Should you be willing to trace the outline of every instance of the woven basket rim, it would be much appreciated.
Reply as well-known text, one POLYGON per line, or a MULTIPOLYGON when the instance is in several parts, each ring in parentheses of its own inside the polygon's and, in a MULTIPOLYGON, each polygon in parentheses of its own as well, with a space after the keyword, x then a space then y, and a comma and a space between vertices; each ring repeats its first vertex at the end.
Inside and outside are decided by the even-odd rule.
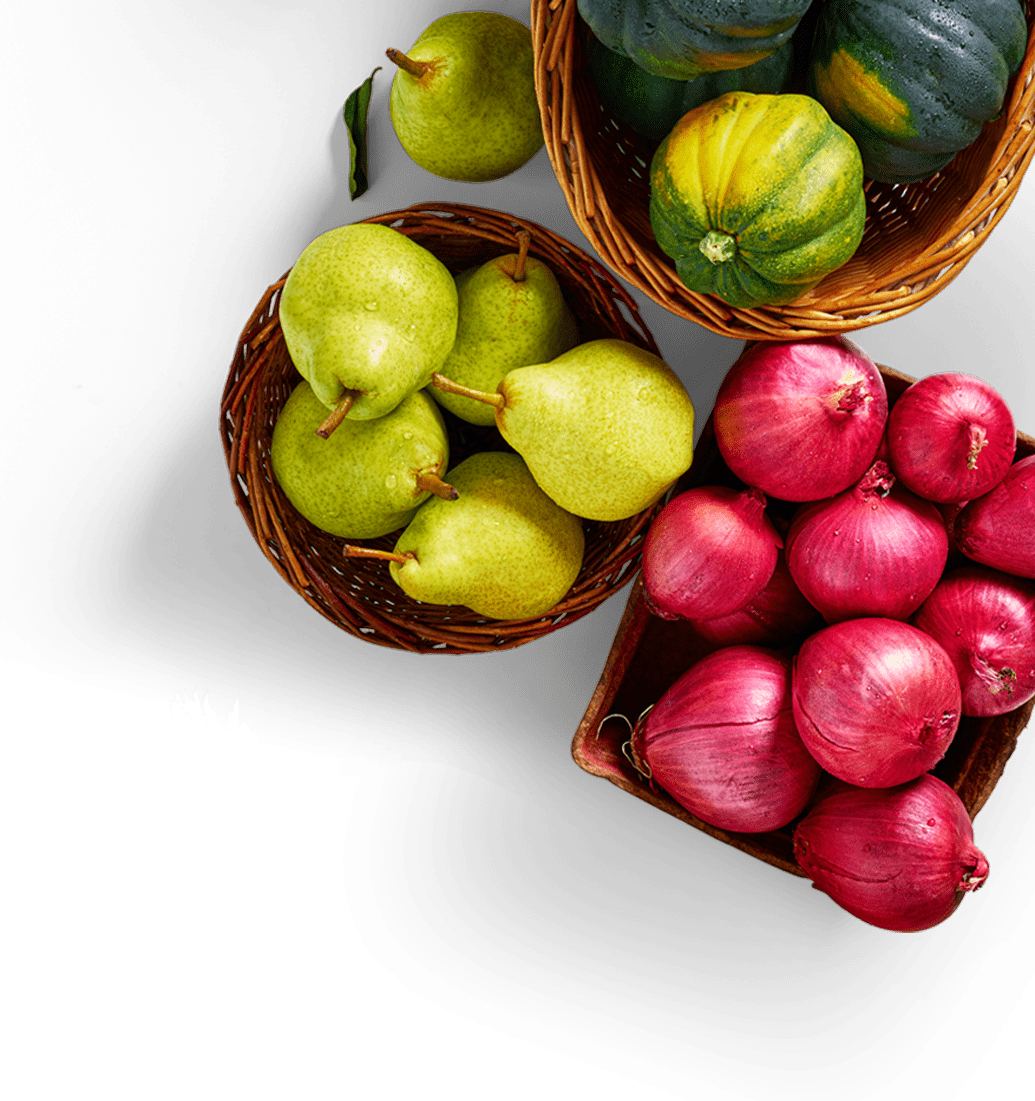
MULTIPOLYGON (((459 606, 423 605, 411 600, 392 583, 383 562, 341 556, 339 547, 346 542, 389 549, 399 533, 370 540, 342 540, 319 531, 294 510, 274 480, 267 455, 272 426, 289 390, 300 381, 284 345, 277 312, 288 271, 266 289, 241 331, 223 391, 220 410, 221 439, 235 501, 256 543, 278 574, 318 612, 351 635, 387 647, 422 653, 467 653, 496 651, 524 644, 578 620, 627 584, 635 573, 647 527, 665 499, 629 519, 612 523, 583 521, 587 547, 581 573, 565 598, 545 615, 528 620, 492 620, 459 606)), ((661 355, 633 297, 597 259, 548 228, 530 220, 488 208, 449 202, 424 202, 356 221, 388 225, 424 244, 453 271, 518 248, 515 234, 522 229, 530 234, 529 254, 551 265, 584 332, 618 336, 661 355)), ((446 420, 463 431, 462 423, 443 410, 446 420)), ((477 429, 466 429, 477 442, 477 429)))
MULTIPOLYGON (((573 217, 591 245, 612 271, 666 309, 722 335, 743 339, 789 340, 853 331, 906 314, 926 302, 956 278, 1009 209, 1035 149, 1035 0, 1027 0, 1028 43, 1022 65, 1010 84, 1002 114, 943 171, 912 185, 881 185, 866 181, 869 232, 855 257, 794 304, 746 309, 730 307, 717 297, 691 291, 680 282, 671 260, 629 224, 620 194, 609 195, 600 178, 607 166, 591 155, 598 115, 604 114, 589 81, 580 80, 575 65, 581 21, 577 14, 578 0, 531 0, 536 90, 549 158, 573 217), (945 190, 937 205, 949 208, 948 214, 914 241, 880 236, 876 212, 898 203, 894 216, 917 215, 919 198, 953 186, 973 165, 979 151, 987 158, 987 167, 976 185, 957 196, 945 190), (889 269, 885 262, 902 252, 902 262, 889 269)), ((637 162, 636 176, 644 174, 643 140, 612 118, 609 124, 615 128, 614 158, 637 162)))

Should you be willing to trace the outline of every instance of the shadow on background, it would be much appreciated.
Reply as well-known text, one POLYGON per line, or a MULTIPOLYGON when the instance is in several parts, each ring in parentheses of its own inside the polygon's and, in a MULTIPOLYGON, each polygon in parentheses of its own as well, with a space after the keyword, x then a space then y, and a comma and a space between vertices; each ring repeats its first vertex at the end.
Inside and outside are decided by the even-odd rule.
MULTIPOLYGON (((98 109, 99 141, 121 169, 100 213, 84 210, 78 285, 93 291, 78 335, 90 334, 91 361, 71 337, 60 347, 66 371, 90 371, 64 418, 42 436, 32 427, 57 406, 21 417, 33 430, 10 484, 11 595, 5 672, 21 705, 7 742, 9 784, 31 795, 15 837, 47 815, 58 815, 15 903, 30 963, 52 944, 54 965, 34 988, 31 1021, 58 1037, 107 1035, 79 1080, 107 1074, 145 1050, 173 1083, 197 1071, 200 1095, 231 1096, 247 1070, 269 1068, 271 1094, 321 1098, 318 1068, 336 1059, 338 1096, 489 1095, 634 1098, 654 1087, 683 1099, 698 1095, 704 1067, 744 1095, 782 1080, 808 1096, 835 1084, 841 1098, 956 1098, 1003 1028, 1035 970, 1027 924, 1027 798, 1035 765, 1022 743, 976 828, 992 867, 989 884, 944 925, 921 936, 888 935, 855 921, 804 882, 748 859, 578 771, 567 750, 620 620, 623 592, 587 618, 519 651, 463 658, 402 655, 351 639, 307 608, 263 560, 233 505, 217 433, 218 398, 241 327, 257 301, 319 231, 419 201, 439 198, 515 212, 585 246, 544 154, 497 185, 437 182, 407 161, 388 125, 389 68, 374 79, 370 193, 350 205, 342 102, 394 44, 405 49, 445 6, 405 2, 355 21, 339 13, 300 33, 286 20, 228 41, 183 35, 184 66, 139 62, 103 102, 145 109, 140 128, 98 109), (356 777, 344 866, 347 907, 340 904, 340 847, 356 777), (208 724, 173 707, 175 699, 207 700, 208 724), (281 1042, 294 1078, 274 1075, 274 1041, 281 1042), (54 479, 42 505, 24 469, 54 479), (131 1021, 132 1044, 110 1036, 131 1021)), ((1018 243, 1032 238, 1031 182, 962 277, 914 314, 854 335, 876 361, 917 376, 952 369, 978 373, 1002 390, 1023 430, 1035 430, 1035 412, 1016 350, 1029 295, 1015 268, 1018 243)), ((702 416, 740 345, 672 316, 640 296, 643 313, 702 416)), ((970 1086, 964 1097, 1010 1099, 1008 1077, 970 1086)), ((1007 1075, 1031 1081, 1031 1056, 1015 1055, 1007 1075)), ((526 4, 493 5, 526 20, 526 4)))

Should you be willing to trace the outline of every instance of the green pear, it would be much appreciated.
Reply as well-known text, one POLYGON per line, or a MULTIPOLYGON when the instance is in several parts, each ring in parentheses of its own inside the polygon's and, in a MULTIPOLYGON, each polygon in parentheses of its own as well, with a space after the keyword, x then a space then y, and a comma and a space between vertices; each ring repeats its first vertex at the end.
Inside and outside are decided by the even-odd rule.
POLYGON ((410 158, 432 174, 449 179, 477 182, 498 179, 516 170, 541 148, 544 141, 534 83, 533 47, 530 30, 518 21, 498 13, 473 11, 445 15, 429 25, 406 54, 391 48, 386 54, 399 68, 392 82, 389 111, 397 136, 410 158))
MULTIPOLYGON (((511 368, 552 360, 575 345, 579 338, 577 323, 549 266, 520 252, 493 258, 479 267, 465 271, 457 277, 459 312, 456 342, 438 372, 458 383, 480 390, 493 390, 511 368)), ((494 409, 480 401, 432 388, 432 396, 457 416, 473 424, 494 425, 494 409)))
POLYGON ((585 519, 613 521, 632 516, 656 502, 692 462, 694 407, 679 378, 660 357, 631 343, 611 338, 584 342, 549 362, 511 369, 492 393, 457 386, 439 373, 434 376, 433 385, 494 405, 496 425, 505 439, 524 458, 536 482, 559 506, 585 519))
POLYGON ((451 273, 432 253, 398 231, 380 224, 356 223, 327 231, 306 247, 286 279, 279 303, 280 321, 290 358, 319 400, 335 415, 328 427, 332 431, 344 416, 361 421, 389 414, 408 394, 426 386, 432 373, 441 365, 455 340, 457 323, 456 287, 451 273))
POLYGON ((276 422, 271 443, 271 464, 278 484, 299 513, 318 528, 336 536, 359 539, 375 538, 403 528, 431 493, 456 498, 456 489, 442 481, 449 457, 448 439, 441 413, 423 390, 407 396, 391 413, 373 420, 346 419, 329 438, 322 438, 315 432, 327 410, 304 380, 292 392, 276 422))
POLYGON ((412 598, 429 604, 462 604, 491 619, 532 619, 544 615, 564 598, 580 571, 585 547, 581 521, 555 504, 538 487, 520 456, 507 452, 477 452, 463 461, 448 473, 460 496, 455 501, 432 499, 423 504, 396 543, 390 568, 393 579, 412 598))

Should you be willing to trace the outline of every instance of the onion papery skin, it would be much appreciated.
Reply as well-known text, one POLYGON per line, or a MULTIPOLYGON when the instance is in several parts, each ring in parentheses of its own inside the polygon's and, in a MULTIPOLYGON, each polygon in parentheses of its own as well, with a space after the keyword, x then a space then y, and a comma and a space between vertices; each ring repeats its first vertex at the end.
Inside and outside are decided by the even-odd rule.
POLYGON ((791 822, 806 807, 822 772, 801 741, 794 724, 790 696, 791 674, 790 660, 760 646, 731 646, 716 651, 697 662, 670 687, 633 733, 633 752, 643 771, 690 813, 719 829, 752 833, 777 829, 791 822))
POLYGON ((949 655, 961 683, 963 715, 982 717, 1004 714, 1035 696, 1035 582, 1020 579, 988 567, 970 565, 949 571, 910 621, 937 641, 949 655))
POLYGON ((948 540, 948 553, 946 565, 946 570, 966 564, 968 560, 961 550, 956 539, 955 528, 956 521, 960 511, 966 506, 966 501, 951 503, 939 503, 937 507, 942 516, 946 529, 948 540))
POLYGON ((780 551, 772 577, 762 591, 739 610, 718 619, 692 621, 695 630, 705 640, 716 645, 754 644, 764 646, 779 646, 804 636, 810 628, 820 620, 819 613, 804 597, 793 580, 787 567, 784 553, 780 551))
POLYGON ((1013 464, 996 487, 988 493, 969 502, 957 516, 955 531, 956 541, 967 557, 982 564, 1025 578, 1035 578, 1035 454, 1013 464))
POLYGON ((912 494, 894 480, 885 462, 876 462, 855 487, 831 499, 804 506, 796 512, 786 539, 786 556, 791 575, 807 600, 831 623, 862 616, 881 616, 906 620, 933 591, 946 565, 949 544, 945 523, 936 506, 912 494))
POLYGON ((841 622, 807 637, 794 660, 792 704, 796 727, 807 748, 826 771, 847 783, 867 788, 882 788, 904 783, 927 771, 943 757, 960 723, 961 689, 952 661, 941 645, 919 628, 892 618, 871 617, 841 622))
POLYGON ((756 489, 738 490, 720 486, 702 486, 688 490, 671 499, 652 522, 644 543, 642 571, 646 601, 651 610, 662 618, 713 619, 735 612, 760 593, 772 576, 782 540, 765 513, 765 496, 756 489))
POLYGON ((963 804, 951 787, 929 773, 903 785, 874 791, 843 786, 820 798, 794 830, 794 855, 813 885, 854 916, 881 929, 913 933, 938 925, 953 913, 966 893, 981 887, 990 872, 987 859, 974 844, 972 825, 963 804))
POLYGON ((795 342, 762 342, 747 350, 731 367, 717 393, 714 415, 716 443, 728 466, 741 480, 773 497, 796 502, 814 501, 833 496, 857 482, 872 463, 886 427, 889 404, 884 381, 876 364, 859 348, 841 335, 795 342))
POLYGON ((887 431, 881 436, 881 439, 873 458, 873 462, 882 461, 889 462, 890 455, 887 438, 887 431))
POLYGON ((1016 429, 1010 410, 998 392, 985 381, 966 374, 944 373, 918 380, 904 391, 890 410, 888 424, 888 450, 892 469, 905 486, 914 493, 936 503, 967 501, 989 492, 1000 482, 1013 461, 1016 448, 1016 429))

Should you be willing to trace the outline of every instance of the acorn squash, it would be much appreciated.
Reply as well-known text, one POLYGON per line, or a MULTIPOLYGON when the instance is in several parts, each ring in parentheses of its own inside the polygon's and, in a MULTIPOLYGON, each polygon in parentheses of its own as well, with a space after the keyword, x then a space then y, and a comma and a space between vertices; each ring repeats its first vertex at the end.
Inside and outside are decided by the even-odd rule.
POLYGON ((741 68, 760 61, 783 45, 790 37, 812 0, 578 0, 578 11, 598 39, 611 50, 627 55, 648 73, 677 80, 690 80, 708 72, 741 68))
POLYGON ((932 175, 978 137, 984 124, 1001 112, 1009 79, 1023 61, 1027 37, 1026 15, 1020 0, 984 0, 950 4, 940 0, 839 0, 822 4, 818 16, 809 75, 809 91, 824 104, 833 119, 855 138, 862 153, 865 175, 882 182, 905 183, 932 175))
POLYGON ((792 302, 851 257, 861 241, 866 214, 859 149, 815 99, 801 94, 759 95, 741 91, 724 94, 686 114, 656 150, 651 165, 650 220, 659 247, 674 260, 679 278, 693 291, 714 294, 736 308, 792 302))
POLYGON ((794 77, 794 52, 790 41, 761 61, 743 68, 708 73, 689 81, 677 81, 647 73, 628 57, 608 49, 593 36, 588 34, 586 44, 587 70, 603 105, 613 115, 656 144, 662 140, 682 116, 692 109, 728 91, 743 90, 758 93, 778 93, 788 90, 794 77))

